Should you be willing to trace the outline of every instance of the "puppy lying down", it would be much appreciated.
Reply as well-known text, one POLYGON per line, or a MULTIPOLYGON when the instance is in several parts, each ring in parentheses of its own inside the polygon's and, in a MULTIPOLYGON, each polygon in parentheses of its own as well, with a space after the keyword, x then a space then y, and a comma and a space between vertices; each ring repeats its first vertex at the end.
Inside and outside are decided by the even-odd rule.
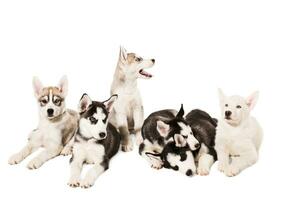
MULTIPOLYGON (((177 171, 178 171, 188 176, 193 176, 196 172, 196 166, 193 153, 192 152, 186 143, 186 141, 184 145, 180 145, 176 144, 178 142, 174 141, 176 142, 170 142, 166 144, 162 152, 160 153, 156 153, 146 152, 145 154, 150 157, 150 158, 155 159, 162 161, 163 165, 163 167, 177 171)), ((178 138, 176 139, 178 140, 185 141, 178 138)))

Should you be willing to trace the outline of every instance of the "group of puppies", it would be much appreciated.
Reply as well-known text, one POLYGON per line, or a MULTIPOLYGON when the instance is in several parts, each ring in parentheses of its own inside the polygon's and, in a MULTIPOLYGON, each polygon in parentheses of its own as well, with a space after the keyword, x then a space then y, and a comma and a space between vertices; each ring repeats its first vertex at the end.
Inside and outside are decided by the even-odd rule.
POLYGON ((34 93, 39 107, 39 122, 37 128, 30 133, 27 144, 20 151, 9 158, 9 164, 13 165, 19 163, 40 148, 44 149, 26 165, 30 169, 36 169, 40 167, 47 161, 59 155, 72 155, 70 162, 70 171, 69 186, 87 188, 93 186, 97 178, 108 169, 110 160, 120 149, 125 152, 131 151, 134 145, 129 134, 134 134, 140 155, 146 159, 153 168, 158 169, 164 167, 179 171, 189 176, 196 174, 203 175, 208 175, 211 167, 216 160, 218 160, 218 169, 228 176, 234 176, 257 161, 259 149, 262 139, 262 131, 259 124, 250 114, 258 99, 258 92, 254 93, 247 98, 243 98, 239 96, 227 96, 219 89, 219 94, 222 117, 218 120, 212 117, 204 111, 196 109, 185 115, 182 104, 179 111, 170 109, 162 110, 152 113, 144 121, 144 114, 142 100, 137 85, 137 78, 149 79, 153 76, 144 70, 151 67, 155 64, 155 59, 145 59, 134 53, 129 53, 121 46, 118 63, 111 88, 111 97, 104 101, 94 101, 86 93, 81 97, 77 112, 66 108, 65 102, 68 91, 68 81, 64 75, 57 86, 45 87, 37 77, 33 78, 34 93), (80 177, 84 164, 92 164, 92 166, 84 177, 80 177))

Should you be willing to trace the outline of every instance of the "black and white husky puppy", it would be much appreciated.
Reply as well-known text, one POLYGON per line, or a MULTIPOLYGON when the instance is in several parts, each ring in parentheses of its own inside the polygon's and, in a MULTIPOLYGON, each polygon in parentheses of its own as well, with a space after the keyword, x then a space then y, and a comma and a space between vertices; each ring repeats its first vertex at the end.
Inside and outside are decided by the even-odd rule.
POLYGON ((110 159, 118 152, 121 139, 120 135, 115 127, 108 122, 109 114, 112 110, 113 104, 117 98, 117 95, 114 95, 104 102, 92 101, 88 95, 84 94, 81 99, 79 105, 80 117, 78 130, 75 136, 75 140, 72 157, 70 161, 71 173, 68 185, 72 187, 76 187, 80 186, 83 188, 89 188, 94 184, 96 180, 104 171, 108 169, 110 159), (84 179, 80 180, 81 171, 84 163, 95 164, 87 173, 84 179))
MULTIPOLYGON (((194 136, 191 127, 187 123, 183 117, 184 115, 184 110, 182 104, 180 110, 181 111, 171 110, 172 109, 158 111, 151 114, 148 117, 144 122, 142 127, 142 131, 143 143, 139 147, 139 151, 140 155, 144 157, 148 161, 151 166, 156 169, 160 169, 163 164, 161 160, 150 157, 145 154, 146 152, 151 153, 161 153, 165 145, 170 142, 174 141, 174 139, 178 139, 183 138, 191 150, 197 150, 200 146, 198 140, 194 136)), ((178 147, 182 147, 182 143, 177 142, 178 147)))
POLYGON ((61 78, 58 86, 44 87, 40 80, 36 77, 33 78, 33 87, 39 110, 39 122, 37 128, 30 133, 27 144, 17 153, 11 156, 8 162, 12 165, 17 164, 24 160, 27 157, 42 147, 44 150, 29 162, 27 166, 30 169, 36 169, 42 166, 47 161, 61 154, 66 155, 71 154, 72 143, 72 139, 77 129, 79 116, 77 112, 66 108, 66 99, 68 91, 68 84, 67 77, 65 76, 61 78))
POLYGON ((186 121, 190 126, 196 139, 198 140, 200 144, 200 148, 198 150, 194 151, 195 159, 195 160, 198 164, 197 165, 197 174, 202 175, 208 175, 210 171, 210 169, 213 164, 217 159, 217 155, 214 147, 215 145, 215 138, 216 132, 217 120, 213 118, 207 113, 201 110, 197 109, 191 111, 185 116, 186 121))
POLYGON ((178 171, 188 176, 193 176, 196 172, 196 166, 193 153, 190 149, 185 140, 181 135, 176 134, 175 136, 179 138, 174 138, 174 141, 172 142, 167 143, 164 147, 162 152, 160 153, 153 153, 147 152, 145 153, 146 155, 155 159, 161 160, 163 164, 162 166, 168 169, 172 169, 176 171, 178 171))

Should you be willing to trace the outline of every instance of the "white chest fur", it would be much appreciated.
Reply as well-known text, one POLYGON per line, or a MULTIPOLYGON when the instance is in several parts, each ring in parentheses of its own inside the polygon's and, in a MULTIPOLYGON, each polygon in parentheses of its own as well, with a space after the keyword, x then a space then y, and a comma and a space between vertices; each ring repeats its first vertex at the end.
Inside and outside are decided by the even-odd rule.
POLYGON ((50 144, 54 144, 61 145, 62 139, 62 135, 61 128, 59 123, 53 123, 46 120, 41 120, 38 127, 38 131, 40 132, 41 136, 41 141, 43 146, 46 146, 50 144))
POLYGON ((88 140, 90 141, 82 141, 74 144, 73 150, 73 154, 79 159, 83 160, 90 164, 94 163, 95 164, 100 164, 102 161, 105 154, 105 149, 103 145, 97 144, 92 140, 88 140))

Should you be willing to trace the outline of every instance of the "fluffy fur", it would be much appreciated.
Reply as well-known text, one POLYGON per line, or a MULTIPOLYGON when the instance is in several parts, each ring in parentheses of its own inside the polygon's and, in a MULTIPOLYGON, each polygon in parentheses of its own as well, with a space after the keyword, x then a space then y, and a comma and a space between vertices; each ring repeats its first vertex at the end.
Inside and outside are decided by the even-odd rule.
POLYGON ((250 112, 254 107, 258 98, 258 92, 253 93, 246 99, 240 96, 231 96, 229 97, 225 96, 221 90, 219 90, 219 96, 222 116, 218 122, 215 146, 218 156, 219 163, 217 168, 228 176, 234 176, 240 173, 241 171, 257 162, 259 154, 259 150, 262 140, 263 135, 261 127, 254 117, 250 116, 250 112))
POLYGON ((121 46, 120 53, 118 63, 115 72, 111 89, 111 94, 118 94, 118 99, 114 106, 112 113, 111 122, 115 126, 116 126, 121 134, 122 138, 122 142, 121 146, 123 151, 127 152, 133 150, 133 144, 130 138, 130 133, 135 133, 138 145, 142 141, 141 136, 141 129, 143 122, 144 118, 144 114, 142 100, 137 85, 137 79, 140 78, 148 79, 153 76, 145 71, 145 69, 152 67, 156 61, 153 59, 144 59, 136 54, 134 53, 129 53, 121 46))
POLYGON ((28 163, 27 167, 30 169, 37 169, 50 159, 55 157, 60 154, 67 155, 71 153, 72 143, 71 139, 77 130, 79 116, 78 116, 77 112, 65 109, 65 100, 68 90, 68 82, 66 77, 63 77, 57 87, 44 87, 36 76, 33 80, 34 93, 39 107, 39 120, 38 127, 34 130, 33 130, 29 136, 27 145, 19 152, 11 156, 9 160, 9 164, 17 164, 41 147, 45 147, 43 151, 28 163))
POLYGON ((70 161, 71 173, 68 185, 72 187, 76 187, 80 186, 83 188, 88 188, 94 185, 95 181, 102 173, 108 169, 110 160, 119 150, 120 142, 120 135, 115 127, 108 122, 109 114, 117 97, 115 94, 106 101, 102 102, 92 101, 88 95, 84 94, 80 101, 79 107, 80 115, 79 128, 76 134, 72 157, 70 161), (93 164, 93 166, 87 173, 85 177, 81 180, 80 177, 83 166, 84 163, 93 164))

